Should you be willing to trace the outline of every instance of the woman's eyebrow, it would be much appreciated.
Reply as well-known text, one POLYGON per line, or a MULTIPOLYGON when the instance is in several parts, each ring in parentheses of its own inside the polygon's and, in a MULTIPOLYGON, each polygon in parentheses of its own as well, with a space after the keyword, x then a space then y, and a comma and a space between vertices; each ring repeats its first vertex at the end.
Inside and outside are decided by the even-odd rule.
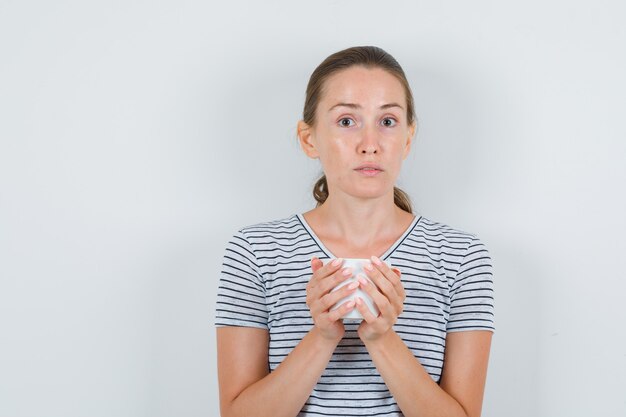
MULTIPOLYGON (((334 108, 342 106, 345 107, 353 108, 354 109, 358 109, 362 108, 362 106, 358 104, 354 103, 338 103, 329 108, 329 112, 333 110, 334 108)), ((386 109, 392 107, 398 107, 402 110, 404 108, 400 105, 396 103, 388 103, 380 106, 380 109, 386 109)))

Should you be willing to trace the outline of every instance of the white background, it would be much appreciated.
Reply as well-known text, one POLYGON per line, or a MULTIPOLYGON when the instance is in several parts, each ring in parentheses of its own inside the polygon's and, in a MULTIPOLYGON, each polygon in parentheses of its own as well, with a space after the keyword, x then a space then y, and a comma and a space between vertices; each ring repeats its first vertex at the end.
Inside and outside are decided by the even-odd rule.
POLYGON ((379 45, 402 64, 414 92, 420 128, 411 155, 406 159, 398 185, 412 196, 417 213, 480 236, 490 249, 494 266, 496 323, 483 410, 487 417, 626 416, 626 349, 624 295, 626 144, 626 7, 622 1, 350 1, 214 3, 206 1, 1 1, 0 15, 0 416, 110 417, 211 416, 219 415, 213 302, 225 243, 233 232, 244 225, 281 218, 314 207, 310 189, 320 173, 319 162, 307 159, 296 143, 296 122, 301 116, 308 76, 327 55, 353 45, 379 45))

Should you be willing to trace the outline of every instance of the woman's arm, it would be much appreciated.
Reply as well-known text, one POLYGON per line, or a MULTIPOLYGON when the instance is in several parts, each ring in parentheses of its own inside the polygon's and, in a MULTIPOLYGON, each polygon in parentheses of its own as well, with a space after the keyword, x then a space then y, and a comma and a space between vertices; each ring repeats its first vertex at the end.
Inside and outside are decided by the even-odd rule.
MULTIPOLYGON (((403 308, 406 294, 401 281, 401 272, 397 269, 392 269, 376 257, 372 257, 372 268, 363 267, 373 284, 360 277, 359 281, 365 292, 374 300, 380 311, 379 317, 375 317, 361 300, 357 299, 357 308, 365 318, 357 332, 364 343, 376 367, 404 415, 410 417, 480 417, 492 334, 490 330, 466 331, 447 331, 442 377, 439 385, 435 382, 392 327, 403 308)), ((474 266, 468 269, 472 275, 464 280, 481 276, 474 266)), ((455 313, 456 321, 462 315, 455 313)), ((453 301, 451 311, 456 309, 453 301)), ((485 249, 474 252, 480 254, 485 249)))
POLYGON ((480 417, 487 374, 489 355, 493 333, 489 331, 464 331, 460 332, 451 332, 447 333, 444 366, 440 383, 441 388, 457 400, 464 408, 468 417, 480 417))
POLYGON ((217 327, 218 373, 220 392, 220 408, 222 417, 293 417, 299 413, 330 360, 335 349, 341 338, 333 341, 321 336, 315 325, 275 370, 269 374, 268 357, 268 349, 269 338, 267 330, 247 327, 217 327))
POLYGON ((303 407, 331 358, 336 347, 343 337, 345 330, 341 317, 351 311, 355 306, 353 301, 344 302, 338 309, 329 310, 340 300, 355 292, 357 287, 351 284, 347 285, 336 291, 330 291, 352 275, 350 268, 339 268, 343 260, 337 259, 324 265, 317 257, 311 259, 312 276, 306 288, 306 303, 309 308, 314 324, 312 328, 273 372, 269 374, 269 334, 267 329, 244 327, 217 327, 218 375, 220 390, 220 405, 222 417, 294 417, 303 407))
POLYGON ((403 413, 406 417, 480 417, 492 335, 492 331, 468 331, 448 333, 447 337, 444 364, 440 386, 435 382, 392 328, 382 337, 376 340, 364 342, 378 370, 403 413))

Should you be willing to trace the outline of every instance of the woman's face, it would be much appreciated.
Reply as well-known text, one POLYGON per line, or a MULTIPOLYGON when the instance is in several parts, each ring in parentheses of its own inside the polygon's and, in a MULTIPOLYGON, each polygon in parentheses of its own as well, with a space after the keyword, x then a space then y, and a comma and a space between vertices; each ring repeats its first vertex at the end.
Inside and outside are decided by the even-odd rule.
POLYGON ((316 110, 316 126, 308 126, 302 120, 298 124, 298 132, 302 148, 310 158, 319 158, 326 176, 330 194, 337 191, 364 198, 381 196, 392 191, 400 171, 402 162, 409 153, 411 141, 415 131, 415 123, 408 125, 405 93, 401 84, 395 77, 384 70, 376 68, 370 70, 360 66, 354 66, 334 74, 326 80, 321 99, 316 110), (381 167, 380 171, 363 171, 358 169, 362 164, 372 163, 381 167))

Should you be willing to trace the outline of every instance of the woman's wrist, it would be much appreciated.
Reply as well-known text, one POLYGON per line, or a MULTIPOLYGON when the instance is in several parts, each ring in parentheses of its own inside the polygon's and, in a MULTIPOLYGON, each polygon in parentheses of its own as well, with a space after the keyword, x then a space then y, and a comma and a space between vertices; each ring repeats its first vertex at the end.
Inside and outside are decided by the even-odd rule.
POLYGON ((338 344, 341 340, 343 336, 342 335, 338 337, 334 338, 328 338, 322 335, 321 331, 317 326, 313 326, 309 333, 316 343, 316 344, 322 348, 330 348, 334 349, 338 344))

